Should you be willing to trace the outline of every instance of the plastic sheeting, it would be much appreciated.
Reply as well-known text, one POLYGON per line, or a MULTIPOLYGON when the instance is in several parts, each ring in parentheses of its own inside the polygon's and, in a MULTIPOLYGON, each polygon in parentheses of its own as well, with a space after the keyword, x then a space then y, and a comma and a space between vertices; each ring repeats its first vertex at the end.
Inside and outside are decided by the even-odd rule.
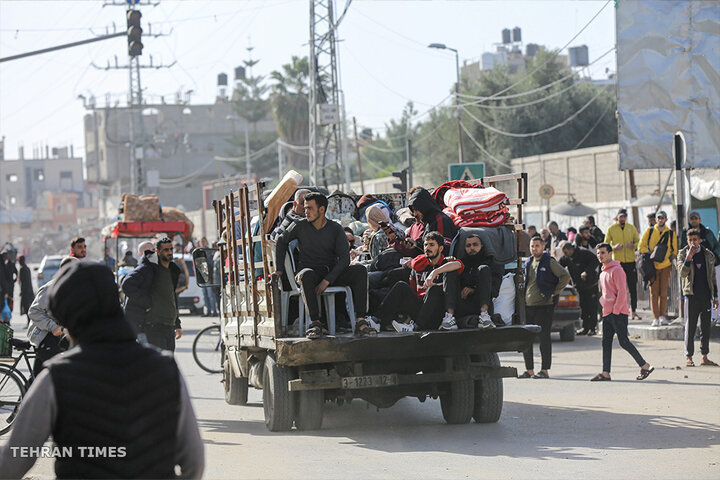
POLYGON ((691 195, 695 198, 702 201, 715 197, 716 198, 720 198, 720 169, 713 169, 709 170, 694 170, 691 174, 691 195))
POLYGON ((616 11, 617 33, 618 118, 620 169, 646 169, 673 166, 673 133, 683 131, 687 144, 687 167, 692 168, 705 168, 720 167, 720 0, 639 0, 633 1, 619 0, 616 11))

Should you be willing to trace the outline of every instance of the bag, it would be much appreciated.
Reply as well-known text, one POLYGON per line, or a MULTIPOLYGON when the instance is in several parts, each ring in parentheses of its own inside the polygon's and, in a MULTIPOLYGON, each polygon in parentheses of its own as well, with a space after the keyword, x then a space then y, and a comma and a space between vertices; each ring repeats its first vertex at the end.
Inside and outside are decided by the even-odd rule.
MULTIPOLYGON (((670 231, 668 230, 662 236, 654 248, 650 255, 650 259, 655 262, 659 263, 665 260, 668 249, 668 245, 669 235, 670 231)), ((648 247, 649 245, 649 240, 650 234, 648 237, 648 247)))
POLYGON ((10 326, 5 323, 0 323, 0 357, 6 357, 11 356, 12 352, 12 348, 9 341, 13 336, 13 330, 10 326))
POLYGON ((378 256, 373 259, 369 267, 369 271, 386 271, 400 266, 400 262, 402 255, 393 248, 387 248, 381 252, 378 256))
POLYGON ((500 288, 498 297, 493 300, 494 313, 500 315, 505 324, 512 324, 512 318, 515 312, 515 288, 514 273, 508 273, 503 278, 500 288))
MULTIPOLYGON (((656 276, 656 272, 655 268, 654 263, 651 257, 651 253, 643 253, 640 257, 640 261, 639 266, 643 282, 648 283, 653 281, 656 276)), ((649 248, 649 241, 651 234, 648 234, 648 250, 649 248)))
POLYGON ((0 319, 2 322, 9 323, 12 315, 12 311, 11 310, 7 299, 5 299, 3 308, 1 312, 0 313, 0 319))

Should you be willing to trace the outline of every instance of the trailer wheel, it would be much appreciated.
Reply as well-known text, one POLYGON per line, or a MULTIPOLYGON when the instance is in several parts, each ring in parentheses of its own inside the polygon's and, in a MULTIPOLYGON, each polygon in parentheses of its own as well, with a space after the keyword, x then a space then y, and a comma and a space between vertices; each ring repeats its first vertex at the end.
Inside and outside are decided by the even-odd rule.
MULTIPOLYGON (((474 422, 481 423, 494 423, 498 421, 501 415, 503 403, 503 383, 501 378, 487 378, 475 380, 475 404, 473 414, 474 422)), ((493 366, 500 366, 499 356, 495 353, 487 353, 476 356, 474 360, 480 362, 487 363, 493 366)))
MULTIPOLYGON (((470 422, 473 414, 475 389, 473 380, 462 380, 450 382, 448 393, 442 394, 440 397, 443 416, 445 420, 449 424, 465 424, 470 422)), ((466 357, 456 359, 454 366, 456 370, 466 369, 469 365, 469 359, 466 357)))
POLYGON ((295 425, 298 430, 316 430, 320 429, 323 421, 324 390, 306 390, 297 392, 296 402, 297 406, 295 414, 295 425))
POLYGON ((570 342, 575 340, 576 333, 574 324, 572 324, 560 330, 560 340, 564 342, 570 342))
POLYGON ((248 400, 248 379, 244 377, 239 378, 234 375, 230 361, 226 356, 223 363, 223 381, 225 393, 225 402, 231 405, 246 405, 248 400))
POLYGON ((276 362, 273 356, 269 354, 266 358, 264 367, 263 378, 263 407, 266 426, 269 430, 274 432, 281 431, 288 431, 292 428, 293 422, 294 406, 293 397, 288 387, 288 383, 291 379, 291 372, 289 368, 277 366, 276 362))

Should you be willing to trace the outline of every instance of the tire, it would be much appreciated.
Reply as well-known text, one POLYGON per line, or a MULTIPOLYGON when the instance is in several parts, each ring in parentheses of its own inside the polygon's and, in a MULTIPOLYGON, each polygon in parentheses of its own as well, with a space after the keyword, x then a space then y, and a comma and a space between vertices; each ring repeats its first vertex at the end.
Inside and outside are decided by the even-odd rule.
MULTIPOLYGON (((502 378, 487 378, 475 380, 475 403, 473 413, 474 420, 478 423, 497 423, 502 413, 503 399, 503 382, 502 378)), ((474 359, 479 362, 487 363, 493 366, 500 366, 499 356, 496 353, 480 354, 474 359)))
POLYGON ((223 381, 225 392, 225 402, 231 405, 247 405, 248 399, 248 380, 245 376, 239 378, 235 376, 229 359, 226 357, 223 363, 223 381))
MULTIPOLYGON (((448 392, 440 396, 441 405, 443 417, 448 424, 464 424, 469 423, 473 416, 475 387, 474 381, 470 379, 450 382, 449 388, 448 392)), ((469 360, 466 356, 455 361, 455 370, 461 370, 469 367, 469 360)))
POLYGON ((14 370, 7 366, 0 366, 0 435, 4 434, 10 430, 26 392, 25 384, 19 376, 15 374, 14 370))
POLYGON ((305 431, 310 430, 318 430, 322 427, 324 400, 324 390, 307 390, 298 392, 296 398, 295 426, 299 430, 305 431))
POLYGON ((221 332, 220 325, 210 325, 199 332, 195 337, 192 348, 193 358, 200 368, 209 373, 220 373, 223 369, 222 360, 221 337, 221 332))
POLYGON ((291 430, 293 424, 295 408, 293 394, 289 391, 288 383, 291 379, 291 371, 287 368, 277 366, 276 362, 273 356, 269 354, 266 358, 264 367, 263 378, 263 406, 266 426, 271 432, 287 431, 291 430))
POLYGON ((564 342, 570 342, 575 340, 576 331, 575 330, 574 324, 572 324, 560 330, 560 340, 564 342))

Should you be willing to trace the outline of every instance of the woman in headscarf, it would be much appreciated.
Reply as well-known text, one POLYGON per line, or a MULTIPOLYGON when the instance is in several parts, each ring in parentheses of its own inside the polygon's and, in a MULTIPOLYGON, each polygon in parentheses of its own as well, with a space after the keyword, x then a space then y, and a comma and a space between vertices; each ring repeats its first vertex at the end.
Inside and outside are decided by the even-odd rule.
MULTIPOLYGON (((26 263, 26 257, 22 255, 17 258, 20 265, 18 280, 20 284, 20 300, 21 298, 20 311, 20 315, 26 315, 35 297, 35 295, 32 284, 31 272, 26 263)), ((28 325, 30 321, 28 316, 28 325)))
POLYGON ((365 244, 370 255, 371 260, 375 258, 384 250, 388 247, 388 240, 387 236, 380 226, 383 224, 390 224, 390 214, 388 209, 381 204, 373 204, 368 207, 365 213, 369 228, 364 233, 365 244))

